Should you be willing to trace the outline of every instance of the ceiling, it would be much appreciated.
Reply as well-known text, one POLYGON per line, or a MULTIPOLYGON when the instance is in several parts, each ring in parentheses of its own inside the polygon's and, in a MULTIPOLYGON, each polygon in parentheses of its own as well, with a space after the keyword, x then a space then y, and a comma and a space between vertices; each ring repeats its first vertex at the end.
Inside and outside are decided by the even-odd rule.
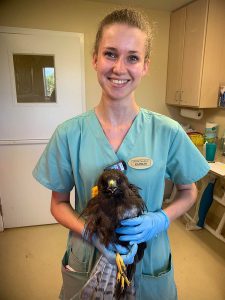
POLYGON ((144 8, 158 10, 172 11, 192 1, 190 0, 90 0, 88 1, 106 3, 119 4, 125 6, 138 6, 144 8))

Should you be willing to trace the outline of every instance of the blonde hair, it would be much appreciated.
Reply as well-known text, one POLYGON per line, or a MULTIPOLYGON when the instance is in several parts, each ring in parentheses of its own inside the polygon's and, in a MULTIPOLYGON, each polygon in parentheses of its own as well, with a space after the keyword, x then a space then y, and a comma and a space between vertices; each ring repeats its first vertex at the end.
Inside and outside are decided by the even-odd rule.
POLYGON ((134 9, 118 9, 120 10, 115 10, 109 14, 104 17, 104 19, 100 22, 97 33, 96 34, 95 42, 93 51, 93 55, 98 53, 99 46, 103 33, 104 28, 109 25, 111 25, 117 23, 121 24, 125 24, 129 26, 134 27, 139 29, 146 34, 146 44, 145 46, 146 50, 145 57, 145 61, 149 60, 150 58, 151 47, 152 41, 152 30, 150 25, 146 16, 141 13, 141 12, 134 9))

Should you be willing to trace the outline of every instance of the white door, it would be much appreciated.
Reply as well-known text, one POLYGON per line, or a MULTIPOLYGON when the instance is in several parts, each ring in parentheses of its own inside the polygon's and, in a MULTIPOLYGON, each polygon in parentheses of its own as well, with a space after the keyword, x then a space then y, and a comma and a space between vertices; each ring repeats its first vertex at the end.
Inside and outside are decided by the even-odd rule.
POLYGON ((65 120, 85 111, 84 102, 84 75, 83 34, 4 27, 0 27, 0 196, 2 204, 3 221, 5 228, 54 223, 55 221, 49 212, 50 198, 50 192, 34 180, 31 173, 37 161, 44 149, 56 126, 65 120))

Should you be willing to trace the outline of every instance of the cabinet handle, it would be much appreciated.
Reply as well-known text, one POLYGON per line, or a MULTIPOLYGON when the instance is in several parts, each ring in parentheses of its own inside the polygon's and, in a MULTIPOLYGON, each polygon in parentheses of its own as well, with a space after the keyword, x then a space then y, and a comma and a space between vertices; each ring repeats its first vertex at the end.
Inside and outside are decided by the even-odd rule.
POLYGON ((183 101, 182 96, 184 92, 184 91, 181 90, 180 93, 180 102, 182 102, 183 101))
POLYGON ((180 101, 179 92, 180 91, 176 91, 175 94, 175 102, 179 102, 180 101))

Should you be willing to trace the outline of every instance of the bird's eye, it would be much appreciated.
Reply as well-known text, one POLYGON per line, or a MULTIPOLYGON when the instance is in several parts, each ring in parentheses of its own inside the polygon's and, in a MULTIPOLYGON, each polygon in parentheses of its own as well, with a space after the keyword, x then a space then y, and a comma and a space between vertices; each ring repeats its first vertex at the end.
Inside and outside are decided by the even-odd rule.
POLYGON ((121 185, 122 183, 122 179, 119 178, 117 181, 118 185, 121 185))

